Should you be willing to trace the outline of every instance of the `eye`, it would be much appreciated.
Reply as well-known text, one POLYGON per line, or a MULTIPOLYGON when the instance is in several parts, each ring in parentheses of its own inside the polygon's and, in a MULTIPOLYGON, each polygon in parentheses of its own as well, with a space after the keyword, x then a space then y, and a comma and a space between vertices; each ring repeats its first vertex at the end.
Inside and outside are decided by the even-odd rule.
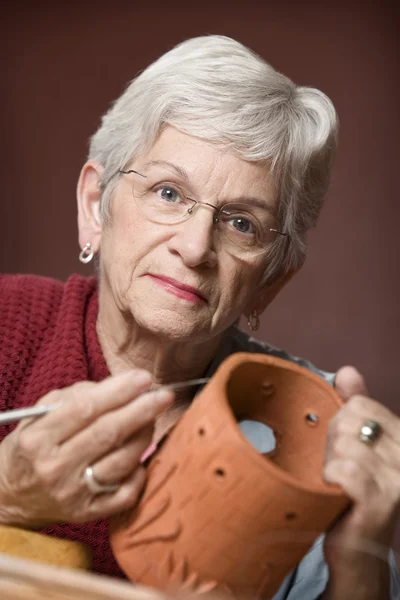
POLYGON ((177 204, 181 201, 181 197, 180 195, 174 188, 166 186, 162 186, 164 187, 159 188, 156 192, 159 198, 167 203, 176 204, 177 204))
POLYGON ((255 230, 253 224, 247 219, 243 217, 239 216, 237 217, 231 218, 228 222, 232 224, 233 227, 237 230, 242 233, 250 234, 254 234, 255 230))
POLYGON ((254 221, 254 218, 250 218, 252 215, 245 214, 240 210, 236 207, 227 207, 221 210, 220 218, 224 224, 230 228, 233 233, 239 232, 240 234, 253 235, 257 235, 257 228, 254 221))

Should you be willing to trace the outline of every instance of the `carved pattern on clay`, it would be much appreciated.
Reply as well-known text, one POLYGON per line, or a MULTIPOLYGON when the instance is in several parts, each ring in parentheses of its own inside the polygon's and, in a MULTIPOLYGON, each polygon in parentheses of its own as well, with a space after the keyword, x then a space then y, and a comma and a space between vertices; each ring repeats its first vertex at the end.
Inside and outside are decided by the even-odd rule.
POLYGON ((161 469, 157 469, 161 462, 161 457, 155 457, 151 464, 149 468, 149 473, 155 472, 152 479, 150 479, 148 485, 147 485, 141 501, 141 506, 143 506, 151 500, 154 496, 167 482, 176 470, 178 465, 175 463, 169 466, 166 466, 166 471, 163 473, 161 469))
MULTIPOLYGON (((148 485, 144 493, 140 506, 134 514, 134 519, 131 519, 132 524, 126 539, 126 549, 143 544, 147 544, 158 541, 171 541, 177 538, 182 530, 182 524, 178 518, 172 523, 168 523, 169 527, 165 531, 165 521, 160 520, 159 526, 163 525, 164 529, 150 533, 143 531, 162 517, 171 505, 171 492, 163 489, 176 470, 177 464, 173 464, 163 473, 159 470, 160 477, 155 477, 152 482, 152 485, 148 485), (160 492, 165 494, 161 498, 157 498, 160 492)), ((157 467, 160 463, 160 458, 155 458, 152 468, 157 467)))
POLYGON ((139 521, 138 528, 130 531, 127 541, 126 548, 127 548, 159 541, 172 541, 178 537, 182 530, 182 525, 179 520, 176 520, 173 526, 170 530, 152 534, 146 534, 143 530, 155 521, 160 518, 170 505, 171 501, 170 497, 168 496, 160 500, 159 504, 154 507, 153 506, 154 512, 146 516, 143 522, 139 521))
POLYGON ((198 573, 191 571, 186 558, 175 558, 172 549, 168 554, 167 559, 160 564, 157 570, 157 578, 162 582, 168 581, 168 588, 171 592, 175 590, 184 591, 188 593, 205 594, 211 591, 215 591, 221 587, 224 591, 229 592, 226 586, 219 586, 218 582, 214 581, 201 581, 198 573))

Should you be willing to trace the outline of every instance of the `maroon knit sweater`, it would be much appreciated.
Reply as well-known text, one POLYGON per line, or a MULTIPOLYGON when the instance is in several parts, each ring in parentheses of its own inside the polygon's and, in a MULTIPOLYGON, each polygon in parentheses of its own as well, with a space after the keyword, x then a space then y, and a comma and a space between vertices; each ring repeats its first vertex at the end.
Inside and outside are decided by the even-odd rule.
MULTIPOLYGON (((87 278, 77 275, 71 276, 65 284, 52 279, 28 275, 2 275, 0 279, 0 411, 33 405, 44 395, 54 389, 62 388, 83 380, 100 381, 109 375, 96 333, 96 322, 98 307, 96 277, 87 278)), ((84 524, 63 523, 46 527, 43 532, 57 537, 80 541, 90 546, 92 551, 94 571, 112 576, 124 577, 113 557, 108 541, 108 525, 106 520, 98 520, 84 524)), ((17 425, 0 426, 0 440, 17 425)))

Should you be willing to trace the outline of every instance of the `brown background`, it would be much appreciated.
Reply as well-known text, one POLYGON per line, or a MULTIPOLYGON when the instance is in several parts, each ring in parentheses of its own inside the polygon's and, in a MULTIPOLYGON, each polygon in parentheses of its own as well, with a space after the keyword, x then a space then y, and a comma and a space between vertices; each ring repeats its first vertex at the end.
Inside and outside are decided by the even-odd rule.
MULTIPOLYGON (((225 2, 159 3, 87 3, 77 6, 58 1, 57 6, 23 3, 1 9, 0 48, 2 92, 0 100, 1 144, 0 270, 10 272, 34 272, 63 279, 73 272, 87 272, 78 261, 75 207, 75 186, 80 167, 85 159, 88 140, 111 101, 121 93, 126 83, 150 62, 184 38, 211 33, 227 34, 245 43, 298 83, 319 87, 333 99, 341 119, 341 140, 334 178, 318 228, 311 234, 309 257, 305 267, 278 297, 264 316, 260 337, 310 359, 328 371, 350 362, 365 374, 371 394, 400 414, 398 337, 400 332, 398 306, 399 279, 398 274, 400 212, 398 189, 399 100, 397 36, 398 20, 383 1, 359 6, 355 3, 270 3, 251 0, 240 3, 225 2)), ((400 551, 400 534, 395 545, 400 551)))

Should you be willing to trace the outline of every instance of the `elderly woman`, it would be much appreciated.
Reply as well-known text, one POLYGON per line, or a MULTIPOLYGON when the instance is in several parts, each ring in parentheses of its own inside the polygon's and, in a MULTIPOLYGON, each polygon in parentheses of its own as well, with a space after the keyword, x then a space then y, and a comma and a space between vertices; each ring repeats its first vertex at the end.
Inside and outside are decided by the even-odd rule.
MULTIPOLYGON (((187 407, 196 389, 189 385, 175 394, 161 385, 210 376, 225 357, 236 351, 276 353, 298 361, 236 329, 237 320, 244 314, 252 331, 258 328, 260 316, 285 283, 304 263, 307 231, 315 224, 327 186, 336 145, 337 119, 331 101, 319 90, 297 86, 241 44, 222 36, 206 36, 184 42, 160 58, 135 79, 104 117, 91 141, 89 158, 82 168, 77 189, 81 262, 96 261, 97 277, 71 276, 66 283, 33 276, 4 276, 1 281, 0 331, 2 336, 0 390, 3 410, 36 404, 58 404, 58 408, 39 419, 26 419, 13 429, 4 427, 0 451, 0 523, 41 530, 56 536, 82 541, 91 546, 96 572, 121 576, 108 546, 106 518, 136 504, 146 477, 140 459, 159 442, 187 407)), ((330 425, 324 474, 326 481, 341 485, 354 502, 350 510, 309 553, 282 586, 275 598, 376 599, 400 598, 394 565, 391 578, 387 558, 396 522, 400 493, 400 420, 367 394, 363 378, 354 368, 344 367, 336 374, 336 387, 347 402, 330 425), (363 444, 358 433, 368 418, 381 424, 381 434, 374 444, 363 444)), ((333 383, 334 377, 300 361, 333 383)))

